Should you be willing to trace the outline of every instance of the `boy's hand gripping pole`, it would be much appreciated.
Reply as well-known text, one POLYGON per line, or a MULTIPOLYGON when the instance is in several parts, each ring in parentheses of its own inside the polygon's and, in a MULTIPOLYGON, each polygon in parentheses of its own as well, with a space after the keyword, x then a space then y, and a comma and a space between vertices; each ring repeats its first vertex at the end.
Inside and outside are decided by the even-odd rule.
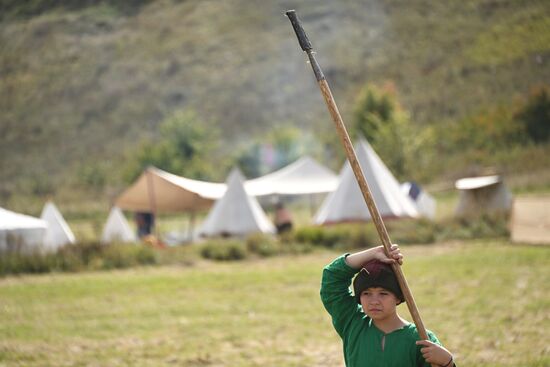
MULTIPOLYGON (((386 228, 374 201, 372 194, 358 161, 357 157, 343 121, 324 75, 320 67, 315 58, 311 43, 308 38, 296 14, 295 10, 290 10, 285 13, 290 20, 295 32, 302 50, 306 52, 324 99, 334 123, 359 186, 387 255, 390 255, 391 242, 386 228)), ((425 340, 429 340, 411 291, 410 290, 401 267, 398 263, 393 263, 392 267, 395 273, 406 301, 409 310, 421 338, 425 340)))

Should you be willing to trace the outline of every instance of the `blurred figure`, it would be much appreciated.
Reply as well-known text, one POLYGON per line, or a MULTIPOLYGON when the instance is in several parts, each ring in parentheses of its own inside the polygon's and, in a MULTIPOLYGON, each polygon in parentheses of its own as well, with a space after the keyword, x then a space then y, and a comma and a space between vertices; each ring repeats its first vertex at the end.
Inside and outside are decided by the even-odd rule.
POLYGON ((284 233, 292 230, 292 217, 289 211, 286 209, 281 201, 276 203, 275 218, 275 224, 278 234, 284 233))
POLYGON ((136 212, 135 217, 137 228, 137 234, 140 239, 148 235, 152 234, 152 229, 154 225, 154 214, 147 212, 136 212))

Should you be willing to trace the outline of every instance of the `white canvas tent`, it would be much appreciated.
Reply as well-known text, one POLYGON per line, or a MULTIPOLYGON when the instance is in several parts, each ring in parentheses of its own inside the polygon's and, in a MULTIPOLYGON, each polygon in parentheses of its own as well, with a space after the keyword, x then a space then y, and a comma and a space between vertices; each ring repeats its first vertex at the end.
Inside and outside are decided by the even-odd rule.
MULTIPOLYGON (((382 217, 418 217, 418 213, 412 200, 400 190, 399 183, 365 139, 360 139, 355 146, 357 157, 370 188, 375 202, 382 217)), ((349 162, 346 162, 339 176, 339 184, 336 190, 328 195, 314 218, 315 224, 326 224, 350 221, 369 221, 371 217, 349 162)))
POLYGON ((1 208, 0 209, 0 253, 5 251, 26 252, 31 252, 36 250, 40 250, 43 246, 47 227, 47 223, 43 220, 30 216, 17 213, 1 208))
POLYGON ((245 184, 247 193, 252 196, 279 195, 293 195, 314 194, 331 192, 335 190, 338 184, 338 179, 337 175, 327 168, 321 165, 309 156, 304 156, 296 161, 276 171, 258 178, 249 180, 245 184))
MULTIPOLYGON (((215 183, 189 179, 184 177, 172 174, 154 167, 148 167, 130 187, 117 197, 115 203, 119 208, 132 211, 161 213, 191 212, 210 208, 214 201, 222 197, 227 188, 225 183, 215 183)), ((334 191, 338 183, 338 178, 334 173, 311 158, 306 156, 279 170, 255 179, 246 181, 245 188, 248 194, 252 196, 283 195, 298 195, 324 193, 334 191)))
POLYGON ((199 230, 199 234, 203 236, 220 236, 235 235, 240 236, 255 232, 274 233, 275 229, 255 198, 248 195, 244 187, 243 177, 238 169, 233 169, 227 180, 227 190, 222 198, 217 200, 199 230))
POLYGON ((41 217, 48 225, 44 242, 45 249, 54 251, 65 245, 75 243, 75 237, 65 220, 52 201, 46 203, 41 213, 41 217))
POLYGON ((436 202, 434 198, 427 192, 414 183, 410 182, 406 182, 401 184, 401 190, 407 195, 411 198, 416 208, 420 215, 424 217, 432 220, 435 218, 436 210, 436 202))
POLYGON ((225 184, 200 181, 186 178, 169 173, 154 167, 148 167, 135 182, 116 199, 115 205, 122 209, 141 212, 160 213, 173 213, 189 211, 195 211, 210 208, 213 202, 224 195, 226 188, 225 184))
POLYGON ((131 228, 120 208, 113 206, 110 212, 102 233, 101 240, 102 243, 122 242, 137 242, 137 236, 131 228))
POLYGON ((512 196, 510 192, 504 184, 500 176, 496 175, 490 175, 492 176, 472 177, 460 179, 455 182, 455 186, 460 192, 458 203, 455 212, 456 215, 461 216, 469 214, 475 214, 499 211, 506 211, 510 210, 512 203, 512 196))

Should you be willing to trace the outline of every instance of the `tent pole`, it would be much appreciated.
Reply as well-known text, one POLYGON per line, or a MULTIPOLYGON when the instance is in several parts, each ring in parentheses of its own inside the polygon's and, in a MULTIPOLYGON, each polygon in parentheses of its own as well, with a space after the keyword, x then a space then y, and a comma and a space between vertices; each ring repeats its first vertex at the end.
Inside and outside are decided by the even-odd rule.
POLYGON ((147 170, 147 182, 149 201, 150 209, 153 216, 153 226, 152 231, 154 235, 158 238, 157 228, 157 224, 156 223, 158 219, 157 216, 156 203, 154 185, 151 169, 150 166, 147 170))
POLYGON ((310 216, 313 218, 315 211, 314 194, 311 193, 307 196, 309 196, 310 212, 310 216))
MULTIPOLYGON (((389 256, 391 245, 391 240, 374 201, 372 194, 358 161, 357 157, 343 121, 324 75, 316 59, 310 42, 294 10, 290 10, 285 13, 291 22, 302 50, 307 53, 312 68, 317 80, 322 95, 328 108, 346 153, 349 162, 352 168, 366 203, 387 255, 389 256)), ((429 340, 427 333, 413 297, 400 265, 395 262, 392 266, 406 301, 408 308, 419 333, 420 339, 429 340)))
POLYGON ((195 211, 193 210, 192 209, 189 215, 188 235, 188 236, 190 243, 193 239, 194 226, 195 218, 195 211))

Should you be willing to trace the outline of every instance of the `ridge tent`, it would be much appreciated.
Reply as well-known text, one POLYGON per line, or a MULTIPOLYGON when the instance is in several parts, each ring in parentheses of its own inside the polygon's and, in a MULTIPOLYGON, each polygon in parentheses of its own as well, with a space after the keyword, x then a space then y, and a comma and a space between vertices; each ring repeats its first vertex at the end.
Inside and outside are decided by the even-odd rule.
POLYGON ((137 242, 137 238, 134 232, 131 228, 120 208, 113 206, 110 211, 109 215, 103 230, 101 238, 101 243, 122 242, 137 242))
POLYGON ((154 167, 149 167, 141 174, 139 178, 116 199, 115 205, 122 209, 140 212, 163 213, 174 213, 188 211, 195 211, 210 208, 213 202, 224 195, 226 188, 225 184, 200 181, 190 179, 172 174, 154 167))
POLYGON ((325 193, 330 192, 335 190, 338 184, 338 176, 330 170, 317 162, 309 156, 305 156, 292 163, 276 171, 254 179, 249 180, 245 183, 245 187, 248 194, 252 196, 279 195, 296 195, 325 193))
POLYGON ((459 216, 470 214, 483 213, 499 211, 506 211, 510 210, 512 203, 512 195, 505 185, 501 177, 497 175, 490 175, 492 176, 471 177, 459 179, 455 182, 455 186, 460 192, 458 203, 454 213, 459 216))
MULTIPOLYGON (((173 213, 177 212, 209 209, 214 201, 222 197, 226 189, 226 183, 214 183, 190 179, 169 173, 154 167, 148 167, 133 184, 117 197, 115 203, 119 208, 132 211, 173 213)), ((281 195, 294 195, 324 193, 334 191, 338 183, 338 178, 334 173, 311 158, 306 156, 279 170, 255 179, 249 180, 244 184, 248 194, 252 196, 281 195)))
MULTIPOLYGON (((415 217, 419 216, 414 204, 410 198, 402 192, 398 182, 366 140, 362 138, 355 145, 356 154, 380 214, 384 218, 415 217)), ((328 195, 314 218, 315 224, 326 224, 350 221, 369 221, 371 217, 350 164, 347 160, 339 175, 339 184, 336 190, 328 195)))
POLYGON ((416 208, 420 215, 427 218, 432 220, 435 218, 436 210, 436 202, 434 198, 427 192, 414 182, 406 182, 401 184, 401 190, 407 195, 411 198, 416 208))
POLYGON ((234 168, 231 172, 227 180, 227 189, 223 197, 217 200, 206 218, 199 229, 199 235, 208 236, 213 236, 244 235, 255 232, 274 233, 275 229, 273 225, 268 218, 255 198, 248 195, 244 187, 244 180, 242 175, 238 169, 234 168))
POLYGON ((29 252, 43 248, 47 227, 47 223, 41 219, 0 208, 0 253, 6 251, 25 252, 29 252))
POLYGON ((65 245, 75 243, 75 236, 59 211, 52 201, 50 201, 45 204, 41 214, 41 219, 47 222, 48 226, 46 232, 44 243, 44 247, 49 250, 53 250, 54 251, 65 245))

